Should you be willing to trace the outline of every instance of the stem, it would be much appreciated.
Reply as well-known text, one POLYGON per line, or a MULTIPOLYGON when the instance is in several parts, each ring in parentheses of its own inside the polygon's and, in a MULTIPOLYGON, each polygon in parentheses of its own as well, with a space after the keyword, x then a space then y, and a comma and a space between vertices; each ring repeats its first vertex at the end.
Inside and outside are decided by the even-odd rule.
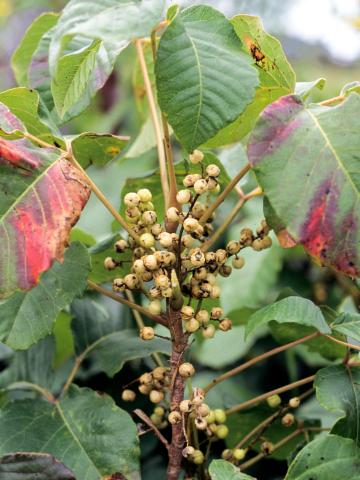
POLYGON ((290 348, 319 336, 318 332, 306 336, 299 339, 268 351, 230 370, 212 380, 204 389, 205 393, 207 393, 216 385, 230 377, 235 375, 245 370, 253 365, 270 357, 274 355, 282 352, 290 348))
MULTIPOLYGON (((145 325, 140 314, 137 310, 133 309, 132 308, 132 313, 134 317, 139 330, 141 330, 145 325)), ((151 355, 155 362, 158 366, 163 367, 164 365, 159 354, 156 352, 151 355)), ((126 289, 125 293, 129 301, 133 303, 135 303, 134 297, 131 291, 127 290, 126 289)))
POLYGON ((340 102, 344 100, 345 98, 345 96, 344 95, 340 95, 326 100, 319 103, 319 105, 326 106, 332 105, 332 104, 340 102))
POLYGON ((360 351, 360 346, 356 345, 346 342, 340 340, 330 335, 324 335, 327 339, 333 342, 347 347, 355 350, 360 351))
POLYGON ((313 375, 297 381, 296 381, 268 392, 230 408, 226 412, 227 415, 229 415, 245 409, 254 405, 264 400, 273 395, 280 394, 287 391, 291 390, 303 385, 311 382, 315 379, 315 375, 313 375))
POLYGON ((32 141, 42 147, 46 148, 57 149, 61 151, 63 153, 68 153, 67 151, 55 146, 56 145, 50 144, 31 134, 27 132, 22 132, 22 136, 32 141))
POLYGON ((112 214, 115 219, 128 233, 138 244, 139 242, 139 236, 131 229, 127 223, 105 196, 97 186, 88 175, 82 167, 71 154, 68 160, 76 167, 80 170, 85 177, 91 189, 108 210, 112 214))
POLYGON ((25 381, 18 381, 20 382, 15 382, 6 387, 6 390, 33 390, 42 395, 45 399, 51 403, 55 403, 56 401, 55 397, 53 396, 51 392, 44 388, 39 386, 39 385, 29 382, 25 381))
MULTIPOLYGON (((178 311, 169 309, 168 313, 172 339, 172 353, 170 362, 171 366, 172 387, 170 393, 170 410, 180 411, 178 406, 184 397, 185 383, 184 379, 180 376, 178 368, 187 345, 187 336, 183 331, 181 315, 178 311)), ((179 422, 178 424, 172 425, 172 437, 169 449, 169 461, 167 471, 167 480, 178 480, 181 468, 182 456, 182 450, 184 446, 186 438, 184 433, 183 422, 179 422)))
POLYGON ((165 202, 165 209, 168 209, 169 195, 169 187, 166 168, 166 161, 163 141, 162 140, 162 134, 157 112, 154 96, 152 91, 151 84, 142 47, 141 40, 136 40, 135 45, 144 81, 145 88, 149 104, 150 112, 154 128, 157 144, 158 156, 159 162, 161 183, 165 202))
POLYGON ((153 430, 155 434, 158 438, 163 444, 166 448, 167 449, 169 449, 169 444, 168 442, 151 420, 143 411, 139 409, 135 409, 134 412, 141 420, 149 426, 151 430, 153 430))
POLYGON ((152 315, 147 309, 132 302, 116 294, 109 290, 104 288, 90 280, 88 280, 88 286, 92 289, 126 306, 143 314, 152 320, 165 326, 167 326, 167 323, 163 317, 159 315, 152 315))
POLYGON ((66 393, 73 382, 80 367, 89 350, 85 350, 83 353, 76 358, 72 369, 62 389, 60 396, 62 396, 66 393))

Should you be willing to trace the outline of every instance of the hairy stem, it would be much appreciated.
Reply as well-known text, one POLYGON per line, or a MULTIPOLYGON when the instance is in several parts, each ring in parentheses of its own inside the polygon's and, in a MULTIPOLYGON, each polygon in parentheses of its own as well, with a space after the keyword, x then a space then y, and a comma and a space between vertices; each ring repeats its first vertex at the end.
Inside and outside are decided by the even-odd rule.
POLYGON ((275 348, 260 355, 228 371, 212 380, 204 389, 205 393, 209 392, 213 387, 225 380, 243 371, 259 362, 260 362, 272 356, 287 350, 288 349, 312 339, 320 335, 318 332, 309 335, 275 348))
POLYGON ((137 311, 148 317, 150 319, 157 323, 167 326, 167 322, 162 316, 158 315, 153 315, 145 308, 124 298, 109 290, 104 288, 92 281, 88 279, 88 286, 92 289, 122 304, 127 306, 132 309, 137 311))
POLYGON ((234 188, 240 180, 240 179, 244 177, 251 167, 248 163, 244 168, 239 171, 239 172, 231 181, 217 198, 211 206, 206 210, 202 216, 199 221, 202 224, 206 223, 212 214, 223 201, 226 197, 234 188))
POLYGON ((229 415, 245 409, 250 407, 266 399, 271 396, 283 393, 287 391, 291 390, 303 385, 311 382, 315 379, 315 375, 312 375, 303 379, 293 382, 289 384, 270 391, 230 408, 226 412, 227 415, 229 415))
POLYGON ((161 128, 158 116, 154 97, 144 55, 141 40, 136 40, 135 45, 144 81, 145 88, 148 100, 150 111, 155 133, 157 143, 157 147, 160 171, 160 176, 163 194, 165 201, 165 208, 168 209, 169 195, 169 187, 166 168, 166 162, 165 151, 162 136, 161 128))

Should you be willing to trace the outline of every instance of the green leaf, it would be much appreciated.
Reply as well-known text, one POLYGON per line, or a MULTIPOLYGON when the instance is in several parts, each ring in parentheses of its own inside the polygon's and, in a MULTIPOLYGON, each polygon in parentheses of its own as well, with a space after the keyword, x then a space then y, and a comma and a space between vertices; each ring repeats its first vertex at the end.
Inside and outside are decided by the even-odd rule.
POLYGON ((286 476, 284 480, 306 480, 311 478, 319 480, 339 480, 339 478, 345 478, 348 480, 359 480, 359 467, 360 449, 356 447, 353 441, 334 435, 319 436, 299 452, 290 466, 286 476))
POLYGON ((161 339, 157 339, 147 342, 142 340, 137 331, 128 329, 119 331, 119 324, 110 318, 107 312, 100 305, 93 301, 88 299, 83 300, 75 300, 72 305, 72 313, 74 317, 72 322, 72 326, 75 342, 75 349, 77 356, 87 357, 94 361, 98 369, 105 372, 109 377, 113 377, 117 372, 121 370, 126 361, 142 358, 149 356, 153 353, 158 352, 170 354, 170 346, 168 341, 161 339))
POLYGON ((90 234, 79 228, 73 228, 71 231, 70 238, 70 242, 74 242, 77 241, 82 243, 86 246, 88 247, 92 247, 96 245, 96 239, 90 234))
POLYGON ((340 96, 347 96, 352 92, 360 93, 360 82, 358 81, 354 81, 349 83, 348 83, 342 87, 341 91, 340 92, 340 96))
POLYGON ((70 303, 76 296, 81 295, 86 287, 86 282, 90 267, 89 256, 85 247, 78 243, 73 243, 65 253, 64 263, 54 263, 51 269, 43 274, 38 285, 28 292, 17 292, 8 299, 0 303, 0 340, 15 349, 25 349, 42 338, 51 333, 55 321, 60 311, 70 303))
POLYGON ((301 97, 303 101, 307 100, 311 95, 315 89, 319 90, 323 90, 324 87, 326 83, 326 79, 322 78, 319 78, 315 80, 310 82, 297 82, 295 88, 295 93, 301 97))
POLYGON ((356 367, 352 368, 342 365, 336 365, 323 368, 317 372, 314 384, 318 401, 323 407, 331 412, 338 414, 342 414, 342 418, 336 422, 332 429, 332 433, 353 439, 358 446, 360 446, 360 369, 356 367))
POLYGON ((294 323, 313 328, 324 334, 328 334, 332 332, 327 324, 319 307, 309 300, 294 296, 296 297, 288 297, 272 304, 259 310, 252 315, 249 320, 246 327, 246 335, 248 335, 255 329, 272 321, 276 321, 278 323, 294 323))
POLYGON ((258 117, 262 110, 270 103, 274 101, 278 98, 293 92, 295 85, 295 74, 285 55, 283 49, 279 40, 269 34, 264 30, 261 19, 255 16, 241 14, 232 18, 231 22, 237 35, 242 43, 242 50, 252 58, 259 75, 259 84, 256 90, 254 98, 241 115, 232 123, 222 130, 206 144, 213 148, 237 142, 247 135, 253 128, 258 117))
POLYGON ((54 326, 53 333, 55 340, 55 351, 53 361, 53 365, 55 369, 61 367, 65 362, 71 358, 74 353, 74 342, 71 329, 71 324, 72 318, 70 314, 64 311, 61 311, 56 320, 54 326))
POLYGON ((58 147, 64 147, 64 142, 58 137, 62 135, 53 125, 53 130, 39 118, 39 93, 35 90, 20 87, 18 88, 14 88, 0 93, 0 102, 7 106, 11 111, 23 124, 28 132, 40 139, 46 142, 54 145, 58 147))
MULTIPOLYGON (((90 77, 94 70, 96 63, 96 56, 102 43, 97 39, 87 48, 78 53, 67 54, 60 59, 57 65, 57 69, 52 81, 51 88, 56 108, 61 120, 65 115, 81 98, 86 90, 91 87, 91 83, 89 83, 90 77)), ((89 97, 94 94, 89 92, 89 97)))
POLYGON ((72 470, 79 480, 98 480, 106 475, 121 474, 130 480, 139 480, 139 447, 136 426, 127 413, 116 406, 112 399, 104 394, 100 395, 88 389, 82 389, 72 386, 66 396, 54 403, 50 403, 44 400, 21 400, 8 403, 0 410, 0 455, 15 451, 45 452, 54 456, 72 470))
POLYGON ((256 480, 255 478, 248 475, 239 471, 241 470, 231 463, 224 460, 212 460, 209 467, 209 471, 211 480, 256 480))
POLYGON ((360 342, 360 314, 346 312, 339 315, 339 316, 335 321, 332 326, 333 330, 347 336, 348 337, 357 341, 360 342))
POLYGON ((7 480, 76 480, 74 474, 66 467, 51 455, 42 453, 43 454, 22 452, 20 453, 13 453, 5 455, 0 458, 0 479, 7 480))
POLYGON ((11 63, 16 79, 19 85, 28 86, 28 71, 33 55, 35 52, 43 35, 55 25, 58 19, 59 14, 55 13, 43 13, 33 21, 27 30, 19 45, 12 56, 11 63))
POLYGON ((189 7, 175 16, 161 38, 158 49, 155 70, 159 104, 180 142, 190 152, 211 138, 220 130, 236 119, 253 99, 258 81, 258 73, 252 65, 251 58, 241 50, 241 44, 230 22, 221 13, 209 6, 199 6, 189 7))
POLYGON ((73 139, 72 138, 71 145, 72 151, 76 159, 81 165, 83 168, 87 168, 88 166, 93 165, 100 167, 104 166, 110 161, 118 159, 120 154, 127 144, 129 138, 108 134, 100 134, 85 132, 73 139))
POLYGON ((358 153, 360 146, 358 119, 360 115, 360 96, 353 93, 342 103, 334 107, 327 107, 316 105, 305 106, 299 97, 295 96, 284 97, 267 107, 262 114, 253 132, 248 145, 248 156, 259 183, 268 198, 275 213, 292 239, 296 242, 302 244, 318 263, 330 266, 352 277, 356 277, 360 271, 360 211, 358 207, 360 180, 360 165, 358 153))

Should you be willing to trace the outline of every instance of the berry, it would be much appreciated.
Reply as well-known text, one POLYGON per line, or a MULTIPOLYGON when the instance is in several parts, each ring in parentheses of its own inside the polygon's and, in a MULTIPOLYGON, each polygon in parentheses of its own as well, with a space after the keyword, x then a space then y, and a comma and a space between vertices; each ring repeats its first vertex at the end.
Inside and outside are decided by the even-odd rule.
POLYGON ((183 204, 189 203, 191 198, 191 192, 188 190, 184 189, 177 192, 176 199, 178 203, 182 205, 183 204))
POLYGON ((161 304, 160 300, 154 300, 149 303, 148 308, 149 312, 153 315, 159 315, 161 312, 161 304))
POLYGON ((206 417, 207 423, 208 421, 208 417, 210 413, 210 409, 208 405, 204 403, 200 404, 197 409, 197 414, 201 416, 202 417, 206 417))
POLYGON ((145 248, 149 248, 153 247, 155 243, 155 239, 154 236, 150 233, 145 233, 140 236, 140 245, 145 248))
POLYGON ((143 327, 140 331, 140 337, 144 340, 151 340, 154 338, 155 334, 155 332, 153 328, 151 327, 143 327))
POLYGON ((171 411, 168 416, 168 419, 169 423, 173 425, 176 424, 180 423, 182 419, 181 413, 177 411, 171 411))
POLYGON ((154 408, 154 414, 155 414, 161 417, 165 414, 165 411, 163 407, 159 406, 158 406, 154 408))
POLYGON ((205 430, 207 427, 207 421, 203 418, 196 418, 194 422, 195 424, 196 429, 201 430, 205 430))
POLYGON ((216 422, 221 424, 226 422, 226 415, 224 410, 222 409, 215 409, 214 412, 216 422))
POLYGON ((159 241, 161 245, 165 248, 169 248, 173 243, 173 238, 171 234, 171 233, 166 232, 162 232, 159 236, 159 241))
POLYGON ((155 279, 156 286, 162 290, 165 289, 169 288, 170 284, 170 281, 167 275, 161 274, 162 275, 158 275, 155 279))
POLYGON ((233 458, 237 461, 240 461, 244 459, 246 455, 247 452, 246 449, 239 448, 235 448, 232 453, 233 458))
POLYGON ((203 160, 204 156, 203 152, 200 151, 195 149, 189 156, 189 159, 190 163, 195 164, 199 163, 203 160))
POLYGON ((141 384, 138 388, 140 392, 141 393, 145 395, 148 395, 150 392, 152 387, 150 385, 141 384))
POLYGON ((268 236, 264 236, 262 240, 262 245, 264 249, 269 248, 272 246, 272 239, 268 236))
POLYGON ((237 269, 241 269, 245 265, 245 261, 244 257, 234 257, 232 261, 232 264, 233 268, 237 269))
POLYGON ((122 400, 125 401, 130 402, 134 401, 136 397, 136 393, 132 390, 128 389, 124 389, 122 393, 122 400))
POLYGON ((205 396, 204 392, 202 389, 198 388, 194 388, 193 396, 192 399, 192 403, 195 405, 199 405, 203 403, 205 396))
POLYGON ((180 411, 184 413, 187 413, 191 411, 191 401, 187 399, 182 401, 181 400, 179 407, 180 411))
POLYGON ((153 403, 160 403, 164 398, 164 393, 160 391, 156 390, 151 390, 149 396, 150 401, 153 403))
POLYGON ((192 459, 193 463, 197 465, 201 465, 204 461, 204 454, 199 450, 195 450, 192 456, 192 459))
POLYGON ((227 252, 223 249, 218 249, 215 253, 216 257, 216 261, 220 264, 224 264, 226 262, 227 258, 227 252))
POLYGON ((231 329, 232 327, 232 321, 230 319, 226 318, 219 323, 219 329, 225 332, 231 329))
POLYGON ((197 331, 200 327, 200 323, 194 318, 192 318, 186 322, 185 325, 185 330, 190 333, 193 333, 197 331))
POLYGON ((175 207, 171 207, 167 210, 166 215, 166 217, 169 222, 178 222, 180 217, 180 213, 178 209, 175 207))
POLYGON ((215 414, 213 410, 210 410, 209 414, 207 415, 206 419, 208 423, 208 424, 212 424, 215 423, 216 419, 215 418, 215 414))
POLYGON ((198 322, 203 325, 208 323, 210 319, 210 316, 207 310, 200 310, 196 315, 196 317, 195 317, 198 322))
POLYGON ((210 298, 215 299, 220 297, 220 293, 221 291, 219 286, 217 285, 213 285, 210 294, 210 298))
POLYGON ((134 272, 137 274, 141 274, 145 271, 145 267, 144 262, 140 259, 136 259, 133 263, 132 267, 134 272))
POLYGON ((226 277, 225 278, 230 276, 232 271, 232 267, 227 265, 222 265, 219 269, 219 273, 222 277, 226 277))
POLYGON ((237 254, 240 250, 241 247, 240 242, 236 241, 233 240, 228 243, 226 247, 226 251, 231 255, 233 255, 237 254))
POLYGON ((222 439, 226 438, 229 432, 229 430, 227 426, 225 425, 219 425, 217 428, 216 432, 216 436, 220 439, 222 439))
POLYGON ((182 318, 186 320, 192 318, 194 314, 194 309, 190 306, 183 306, 181 309, 182 318))
POLYGON ((215 329, 214 325, 210 324, 203 329, 202 333, 203 337, 209 339, 209 338, 213 338, 215 334, 215 329))
POLYGON ((259 238, 256 238, 252 243, 251 245, 254 251, 259 251, 263 250, 263 240, 259 238))
POLYGON ((167 287, 169 288, 165 288, 161 290, 161 293, 164 298, 171 298, 173 295, 173 291, 171 287, 167 287))
POLYGON ((286 413, 282 418, 281 422, 284 427, 289 427, 293 425, 295 421, 295 418, 293 414, 289 413, 286 413))
POLYGON ((207 174, 211 177, 218 177, 220 174, 220 169, 217 165, 213 164, 209 164, 206 168, 206 170, 207 174))
POLYGON ((281 397, 278 395, 273 395, 269 397, 268 396, 267 401, 268 405, 272 408, 277 408, 281 403, 281 397))
POLYGON ((186 232, 193 232, 198 228, 199 224, 198 220, 197 220, 193 218, 188 218, 183 222, 183 226, 186 232))
POLYGON ((143 262, 146 268, 147 269, 153 271, 151 270, 156 270, 158 267, 158 263, 156 258, 155 255, 148 255, 143 258, 143 262))
POLYGON ((159 380, 163 380, 166 372, 168 372, 167 371, 166 367, 157 367, 153 370, 152 374, 154 379, 159 380))
POLYGON ((249 228, 243 228, 240 233, 240 243, 244 246, 249 246, 252 244, 253 236, 253 231, 249 228))
POLYGON ((199 249, 195 249, 191 255, 190 260, 192 265, 196 267, 200 267, 204 265, 205 263, 205 256, 203 252, 199 249))
POLYGON ((207 189, 210 191, 214 191, 215 189, 215 192, 219 191, 220 187, 217 180, 213 177, 209 177, 207 180, 207 189))
POLYGON ((294 397, 289 400, 289 406, 292 408, 298 408, 300 404, 301 401, 299 397, 294 397))
POLYGON ((183 449, 182 454, 185 458, 191 457, 194 453, 195 451, 194 447, 190 446, 188 446, 183 449))
POLYGON ((143 384, 148 384, 152 383, 153 379, 152 374, 147 372, 143 374, 142 374, 139 379, 139 382, 143 384))
POLYGON ((191 235, 184 235, 182 238, 182 243, 185 248, 191 248, 194 242, 193 236, 192 238, 191 235))
POLYGON ((206 180, 204 179, 198 179, 194 184, 194 189, 197 194, 200 195, 204 193, 208 190, 208 185, 206 180))
POLYGON ((182 378, 185 378, 193 376, 195 374, 195 370, 192 364, 187 362, 183 363, 179 366, 179 373, 182 378))
POLYGON ((126 286, 123 278, 116 278, 113 280, 113 284, 112 287, 114 292, 124 292, 126 288, 126 286))
POLYGON ((162 416, 160 416, 154 413, 150 417, 151 420, 155 426, 160 426, 160 425, 162 421, 162 416))
POLYGON ((137 288, 138 284, 138 279, 136 275, 134 274, 129 274, 124 277, 124 282, 127 288, 131 290, 137 288))
POLYGON ((104 268, 107 270, 114 270, 118 265, 118 263, 111 257, 106 257, 104 261, 104 268))
POLYGON ((123 239, 119 239, 114 245, 115 251, 119 253, 121 253, 125 251, 129 246, 127 241, 123 239))
POLYGON ((225 460, 230 460, 232 456, 232 450, 228 449, 227 449, 223 450, 223 451, 221 455, 221 458, 225 460))
POLYGON ((266 441, 261 444, 261 449, 264 455, 269 455, 273 452, 274 448, 274 447, 273 443, 266 441))
POLYGON ((148 210, 142 214, 142 220, 145 225, 153 225, 155 224, 157 220, 157 216, 155 212, 156 211, 148 210))
POLYGON ((152 200, 152 194, 150 191, 150 190, 143 188, 145 189, 141 189, 137 192, 138 198, 139 196, 140 201, 144 203, 149 202, 152 200))
POLYGON ((211 318, 217 320, 215 319, 220 319, 223 315, 224 313, 221 307, 213 307, 211 311, 211 318))
POLYGON ((131 193, 126 194, 124 198, 124 202, 126 206, 131 207, 137 207, 140 203, 140 199, 139 195, 134 192, 129 192, 131 193))
POLYGON ((163 227, 159 224, 154 224, 156 225, 152 225, 151 229, 151 233, 156 237, 158 237, 163 231, 163 227))

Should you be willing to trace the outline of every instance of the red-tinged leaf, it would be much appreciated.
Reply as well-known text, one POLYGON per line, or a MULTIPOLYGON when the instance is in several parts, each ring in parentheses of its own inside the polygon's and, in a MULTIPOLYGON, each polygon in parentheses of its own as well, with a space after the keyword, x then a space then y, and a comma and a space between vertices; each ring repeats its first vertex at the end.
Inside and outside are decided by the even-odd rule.
POLYGON ((15 131, 24 131, 24 126, 20 120, 12 114, 8 107, 2 103, 0 103, 0 134, 4 134, 6 135, 10 134, 15 131))
POLYGON ((303 245, 319 264, 330 266, 352 277, 360 276, 360 214, 359 201, 360 179, 360 96, 353 92, 347 100, 335 107, 325 107, 317 105, 305 106, 299 97, 292 95, 283 97, 266 108, 260 118, 250 139, 248 149, 249 160, 271 206, 271 222, 274 218, 283 231, 279 236, 286 246, 295 241, 303 245))
POLYGON ((55 458, 53 456, 46 453, 38 453, 19 452, 15 453, 11 453, 0 457, 0 479, 7 480, 76 480, 75 475, 66 467, 55 458))
POLYGON ((35 147, 32 143, 24 139, 12 141, 0 139, 0 298, 5 298, 18 289, 27 290, 35 286, 41 273, 49 269, 55 259, 61 262, 69 237, 71 228, 76 222, 90 195, 90 190, 84 175, 77 169, 56 150, 35 147))

